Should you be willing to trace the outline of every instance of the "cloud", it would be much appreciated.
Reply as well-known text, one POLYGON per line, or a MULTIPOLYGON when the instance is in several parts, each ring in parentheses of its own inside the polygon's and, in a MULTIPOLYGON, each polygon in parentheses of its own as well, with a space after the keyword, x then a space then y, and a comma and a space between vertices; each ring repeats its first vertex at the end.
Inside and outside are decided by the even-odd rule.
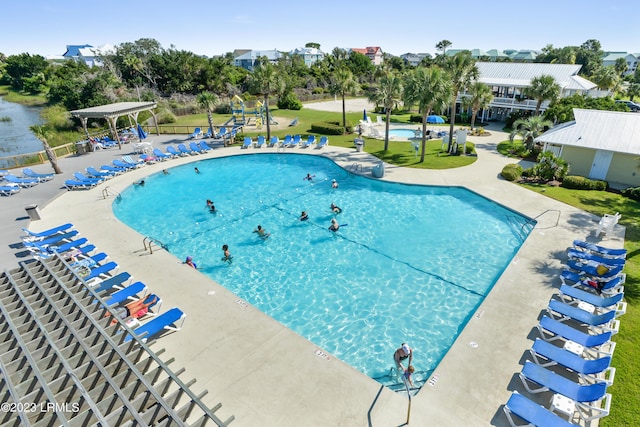
POLYGON ((254 23, 252 19, 252 18, 249 17, 245 15, 239 15, 232 18, 231 22, 235 24, 250 24, 254 23))

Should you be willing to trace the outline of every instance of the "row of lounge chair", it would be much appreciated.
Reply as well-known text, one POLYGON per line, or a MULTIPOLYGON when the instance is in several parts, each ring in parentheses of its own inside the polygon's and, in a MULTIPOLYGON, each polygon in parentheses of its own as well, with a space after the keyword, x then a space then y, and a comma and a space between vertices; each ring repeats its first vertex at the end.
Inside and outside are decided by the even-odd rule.
POLYGON ((53 180, 54 174, 43 174, 34 172, 31 168, 24 168, 22 172, 23 177, 19 177, 5 170, 0 170, 0 195, 8 196, 19 193, 22 188, 30 188, 42 182, 53 180))
POLYGON ((187 140, 201 138, 209 139, 207 138, 222 139, 234 138, 240 128, 235 126, 229 131, 226 126, 221 126, 217 134, 210 126, 207 132, 203 133, 201 127, 196 127, 192 133, 188 135, 187 140))
POLYGON ((286 137, 281 142, 277 136, 273 136, 268 143, 263 135, 259 135, 255 141, 251 137, 245 136, 242 148, 246 149, 252 147, 256 148, 267 147, 277 147, 292 148, 297 147, 306 148, 310 147, 321 148, 328 146, 328 138, 324 135, 317 141, 315 135, 309 135, 306 140, 302 140, 301 134, 293 136, 289 135, 284 136, 286 137))
POLYGON ((126 272, 118 273, 119 266, 116 262, 110 261, 106 253, 96 253, 96 247, 90 244, 86 238, 77 238, 78 232, 70 222, 41 232, 34 232, 24 228, 23 245, 36 258, 45 259, 57 254, 66 261, 69 265, 84 282, 89 287, 103 298, 95 301, 98 309, 104 310, 109 323, 115 318, 122 319, 117 313, 131 303, 140 302, 144 304, 144 309, 129 313, 124 322, 132 328, 133 334, 129 332, 123 340, 126 342, 136 338, 144 342, 167 331, 179 331, 187 316, 179 309, 175 307, 160 314, 162 301, 156 294, 147 295, 147 286, 139 281, 132 283, 132 276, 126 272))
POLYGON ((145 165, 144 159, 134 160, 130 155, 124 155, 121 160, 117 159, 112 161, 112 165, 102 165, 99 171, 93 167, 86 168, 86 172, 77 172, 73 173, 74 179, 65 180, 64 185, 67 190, 90 189, 115 176, 134 169, 141 167, 145 165))
POLYGON ((612 249, 575 239, 568 252, 569 260, 560 277, 562 282, 559 292, 549 302, 546 312, 536 327, 540 336, 529 351, 531 359, 526 361, 519 376, 527 393, 534 394, 549 392, 553 394, 550 402, 544 407, 515 390, 504 407, 504 411, 511 426, 518 427, 517 418, 527 421, 529 425, 551 427, 567 427, 590 423, 609 414, 612 397, 607 391, 614 380, 616 369, 610 365, 616 344, 610 339, 619 329, 619 317, 626 312, 626 304, 623 300, 625 275, 622 271, 626 255, 625 249, 612 249), (564 414, 566 419, 562 417, 556 413, 564 414))

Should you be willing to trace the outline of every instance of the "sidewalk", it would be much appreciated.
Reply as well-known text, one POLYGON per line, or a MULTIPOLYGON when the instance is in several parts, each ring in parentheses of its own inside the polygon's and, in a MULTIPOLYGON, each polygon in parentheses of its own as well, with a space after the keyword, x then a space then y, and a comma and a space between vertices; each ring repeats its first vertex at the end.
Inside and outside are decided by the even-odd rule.
MULTIPOLYGON (((208 389, 211 401, 223 403, 223 417, 235 415, 234 426, 396 426, 406 422, 407 396, 390 391, 276 322, 197 271, 183 266, 173 255, 159 249, 151 255, 142 247, 143 237, 115 219, 111 210, 112 198, 103 198, 102 191, 106 184, 115 192, 121 192, 134 181, 167 168, 195 160, 247 153, 238 147, 216 149, 205 155, 178 159, 137 169, 88 191, 61 192, 60 186, 72 173, 91 165, 97 167, 130 152, 126 147, 122 150, 103 151, 60 160, 64 175, 13 196, 0 199, 3 243, 0 258, 5 269, 16 264, 15 249, 8 246, 19 241, 20 227, 28 226, 24 206, 36 202, 42 209, 42 220, 32 224, 34 230, 42 230, 69 221, 100 250, 106 252, 137 280, 142 280, 163 297, 166 308, 177 306, 184 310, 188 317, 181 332, 165 336, 154 345, 154 349, 165 348, 164 360, 173 357, 199 382, 192 387, 197 391, 208 389)), ((599 218, 502 180, 499 175, 503 165, 515 162, 495 152, 497 143, 508 138, 505 133, 490 127, 491 137, 469 137, 477 146, 478 160, 468 167, 440 171, 408 169, 386 165, 385 180, 432 185, 463 186, 538 221, 536 227, 463 331, 428 383, 413 400, 411 408, 411 426, 506 426, 501 407, 515 389, 522 390, 517 377, 525 351, 531 347, 534 327, 540 313, 559 284, 557 277, 566 248, 576 238, 591 239, 599 218)), ((304 152, 329 157, 345 168, 359 162, 367 176, 378 160, 365 152, 330 146, 325 149, 304 152)), ((154 147, 182 141, 184 136, 152 137, 154 147)), ((622 238, 608 237, 606 244, 613 247, 622 246, 622 238)), ((48 172, 50 168, 46 165, 35 168, 37 172, 48 172)), ((254 152, 276 152, 268 149, 254 152)))

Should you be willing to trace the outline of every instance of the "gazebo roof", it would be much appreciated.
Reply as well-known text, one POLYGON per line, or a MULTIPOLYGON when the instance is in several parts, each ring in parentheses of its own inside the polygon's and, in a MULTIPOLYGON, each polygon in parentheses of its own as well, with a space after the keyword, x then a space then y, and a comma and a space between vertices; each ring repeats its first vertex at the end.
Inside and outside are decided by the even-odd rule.
POLYGON ((132 114, 156 108, 157 104, 156 102, 121 102, 117 103, 109 104, 77 110, 69 112, 75 117, 88 118, 116 118, 125 115, 132 114))

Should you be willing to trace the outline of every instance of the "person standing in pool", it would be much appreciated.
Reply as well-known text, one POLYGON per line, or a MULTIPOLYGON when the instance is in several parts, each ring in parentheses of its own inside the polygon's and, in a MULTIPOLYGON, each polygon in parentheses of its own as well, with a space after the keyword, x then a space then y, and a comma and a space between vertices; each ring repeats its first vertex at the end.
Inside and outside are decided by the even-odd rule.
POLYGON ((340 214, 342 211, 342 209, 333 203, 331 203, 330 210, 335 214, 340 214))
POLYGON ((340 226, 335 218, 331 218, 331 223, 328 229, 333 232, 337 232, 339 230, 340 226))
POLYGON ((399 372, 406 372, 401 362, 408 359, 408 366, 411 366, 412 362, 413 354, 413 350, 409 347, 407 343, 402 343, 400 348, 395 351, 393 357, 399 372))
POLYGON ((261 225, 258 225, 256 229, 253 232, 258 234, 258 237, 262 239, 266 239, 271 235, 266 230, 261 227, 261 225))
POLYGON ((216 211, 216 209, 213 202, 211 200, 207 199, 206 203, 207 207, 211 213, 215 213, 216 211))
POLYGON ((306 211, 302 211, 301 215, 299 219, 301 221, 307 221, 309 219, 308 215, 306 211))
POLYGON ((233 258, 229 251, 229 249, 228 245, 224 244, 222 247, 224 257, 220 260, 225 261, 229 264, 231 264, 233 258))
POLYGON ((200 174, 200 172, 198 168, 196 167, 194 167, 194 170, 196 174, 200 174))

